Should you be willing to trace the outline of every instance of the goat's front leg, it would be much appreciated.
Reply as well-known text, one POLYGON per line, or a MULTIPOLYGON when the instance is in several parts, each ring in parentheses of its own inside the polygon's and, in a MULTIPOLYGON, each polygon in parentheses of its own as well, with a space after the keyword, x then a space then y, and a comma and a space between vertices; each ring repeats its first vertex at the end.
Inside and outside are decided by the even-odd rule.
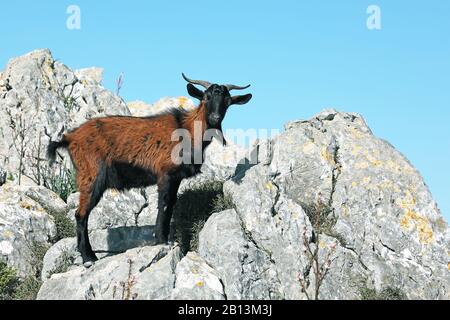
POLYGON ((174 176, 169 175, 165 175, 158 180, 158 213, 156 223, 156 229, 155 231, 156 241, 158 244, 167 243, 170 230, 170 224, 173 211, 177 198, 177 193, 180 185, 181 179, 174 176))

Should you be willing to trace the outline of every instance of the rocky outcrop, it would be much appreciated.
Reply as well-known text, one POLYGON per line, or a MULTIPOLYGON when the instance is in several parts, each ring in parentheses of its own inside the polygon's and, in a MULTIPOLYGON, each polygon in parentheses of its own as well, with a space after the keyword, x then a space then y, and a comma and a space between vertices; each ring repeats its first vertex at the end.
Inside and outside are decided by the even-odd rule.
POLYGON ((214 141, 207 150, 201 175, 182 182, 178 197, 182 197, 207 182, 222 181, 224 195, 219 210, 212 210, 210 216, 189 226, 197 232, 195 245, 187 252, 179 244, 152 246, 152 237, 157 211, 157 187, 130 190, 122 193, 109 189, 91 214, 89 224, 91 242, 100 260, 88 269, 82 267, 74 238, 57 237, 56 217, 73 218, 78 202, 78 193, 70 194, 66 203, 36 181, 36 177, 53 177, 64 164, 64 152, 55 171, 38 171, 48 140, 92 117, 113 114, 151 115, 169 108, 194 108, 192 101, 183 97, 162 99, 153 105, 137 102, 126 104, 118 97, 101 87, 102 69, 94 68, 72 71, 52 58, 49 50, 40 50, 12 60, 0 77, 0 258, 25 276, 33 272, 32 245, 36 243, 50 248, 45 255, 41 275, 43 283, 37 298, 45 299, 358 299, 376 296, 378 292, 390 292, 390 298, 427 299, 450 299, 450 231, 420 174, 405 157, 387 142, 374 136, 362 117, 358 114, 326 110, 309 119, 287 123, 283 132, 272 139, 258 141, 251 153, 231 143, 225 147, 214 141), (257 157, 258 163, 249 162, 250 155, 257 157))
POLYGON ((57 140, 63 132, 76 127, 88 119, 98 116, 107 115, 126 115, 130 113, 124 101, 101 86, 101 69, 93 68, 73 71, 63 64, 54 60, 49 50, 37 50, 20 57, 10 60, 0 78, 0 166, 9 172, 14 179, 23 183, 43 185, 47 177, 59 172, 58 166, 49 173, 45 160, 46 147, 50 139, 57 140))
MULTIPOLYGON (((450 232, 420 175, 405 158, 388 143, 375 137, 359 115, 327 110, 308 121, 299 121, 288 124, 282 134, 257 146, 264 153, 260 164, 244 166, 224 183, 224 192, 231 197, 235 208, 213 214, 201 229, 197 253, 190 252, 175 268, 176 280, 170 289, 172 298, 255 299, 360 299, 364 292, 390 290, 410 299, 449 299, 450 278, 448 249, 450 245, 450 232), (316 286, 316 278, 320 280, 320 286, 316 286)), ((70 283, 78 274, 67 273, 51 279, 52 283, 70 283)), ((44 290, 58 292, 47 283, 44 290)))
POLYGON ((0 260, 15 268, 20 276, 26 276, 34 273, 36 264, 35 255, 36 246, 50 246, 51 241, 56 237, 56 226, 52 214, 66 211, 66 204, 54 193, 42 187, 21 187, 8 183, 0 187, 0 260))

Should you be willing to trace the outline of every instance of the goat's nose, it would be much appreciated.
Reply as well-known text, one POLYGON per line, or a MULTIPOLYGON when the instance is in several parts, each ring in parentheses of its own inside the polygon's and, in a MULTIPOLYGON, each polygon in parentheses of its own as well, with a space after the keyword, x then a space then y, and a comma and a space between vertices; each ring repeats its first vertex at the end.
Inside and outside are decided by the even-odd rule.
POLYGON ((218 115, 213 115, 211 116, 212 120, 217 121, 221 120, 220 119, 220 116, 218 115))

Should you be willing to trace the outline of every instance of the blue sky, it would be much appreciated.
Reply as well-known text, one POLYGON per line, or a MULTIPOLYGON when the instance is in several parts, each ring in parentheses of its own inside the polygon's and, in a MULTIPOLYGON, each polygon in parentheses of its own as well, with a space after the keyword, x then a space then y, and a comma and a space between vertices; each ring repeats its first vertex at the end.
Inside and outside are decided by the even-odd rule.
POLYGON ((114 90, 116 77, 123 71, 125 77, 121 94, 125 100, 141 100, 152 102, 163 96, 185 95, 185 84, 179 73, 184 70, 190 77, 207 79, 217 82, 251 83, 254 97, 250 105, 237 107, 228 113, 223 128, 280 128, 288 120, 309 118, 326 107, 362 113, 375 134, 389 141, 421 171, 448 222, 450 217, 450 172, 448 168, 450 156, 450 132, 448 121, 450 114, 450 1, 375 0, 333 1, 205 1, 159 1, 30 1, 16 0, 2 3, 0 14, 1 41, 0 50, 0 70, 8 59, 38 48, 50 48, 54 56, 72 68, 99 66, 105 68, 104 86, 114 90), (382 30, 371 31, 366 28, 366 8, 372 4, 379 5, 382 16, 382 30), (66 9, 73 3, 81 8, 81 30, 66 29, 66 9))

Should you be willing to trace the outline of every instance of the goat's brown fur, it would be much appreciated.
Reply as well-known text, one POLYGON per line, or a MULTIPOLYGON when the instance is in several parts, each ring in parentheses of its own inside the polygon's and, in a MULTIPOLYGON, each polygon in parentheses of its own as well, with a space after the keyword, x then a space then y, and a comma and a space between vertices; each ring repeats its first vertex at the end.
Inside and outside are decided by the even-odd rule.
MULTIPOLYGON (((77 184, 80 195, 79 217, 83 218, 87 211, 90 203, 90 194, 101 164, 111 166, 113 162, 122 162, 151 171, 159 180, 166 173, 177 168, 171 158, 171 151, 179 141, 172 141, 171 136, 174 130, 180 128, 177 120, 172 114, 168 113, 159 116, 144 118, 120 116, 114 116, 94 119, 90 120, 73 131, 64 135, 63 140, 68 143, 68 149, 77 172, 77 184)), ((194 121, 201 121, 203 130, 206 128, 204 103, 188 113, 183 117, 182 127, 190 131, 193 138, 194 121)))

